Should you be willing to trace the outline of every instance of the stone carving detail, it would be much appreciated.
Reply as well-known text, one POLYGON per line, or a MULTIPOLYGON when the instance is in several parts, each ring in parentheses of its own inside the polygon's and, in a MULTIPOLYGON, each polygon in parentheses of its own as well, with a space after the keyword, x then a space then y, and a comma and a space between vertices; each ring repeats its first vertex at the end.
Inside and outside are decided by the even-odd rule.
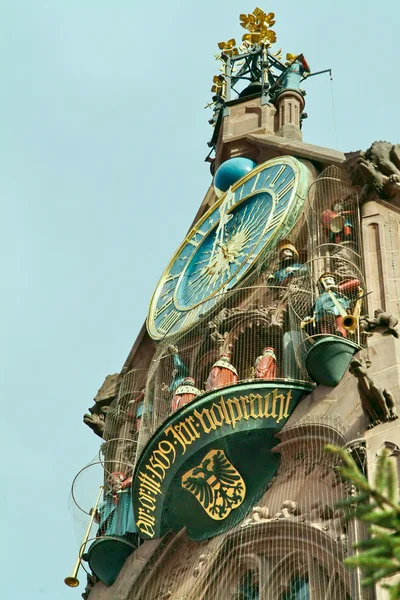
POLYGON ((209 561, 209 555, 203 554, 202 553, 199 557, 198 564, 194 569, 193 573, 193 577, 198 577, 199 575, 204 569, 209 561))
POLYGON ((83 422, 97 435, 103 439, 103 435, 105 426, 105 419, 106 415, 110 408, 108 405, 100 406, 95 404, 93 407, 89 408, 89 413, 85 413, 83 417, 83 422))
POLYGON ((83 417, 83 422, 97 435, 102 438, 104 431, 106 415, 110 408, 110 405, 117 396, 120 382, 120 374, 118 373, 106 377, 103 383, 94 399, 94 405, 88 409, 90 413, 86 413, 83 417))
POLYGON ((360 151, 345 154, 346 160, 344 164, 348 171, 352 181, 352 184, 362 188, 361 195, 361 201, 372 200, 377 197, 386 200, 399 202, 400 194, 400 144, 394 144, 384 141, 375 141, 368 150, 364 152, 360 151))
POLYGON ((87 584, 84 591, 81 595, 83 599, 83 600, 87 600, 91 591, 94 586, 99 580, 93 575, 87 574, 87 584))
POLYGON ((286 310, 286 303, 282 302, 275 303, 274 306, 265 307, 260 305, 256 300, 251 307, 243 308, 223 308, 208 324, 211 331, 210 336, 217 344, 221 352, 230 353, 237 339, 246 329, 254 327, 260 327, 264 328, 271 327, 282 329, 286 310))
POLYGON ((399 338, 399 332, 395 329, 398 323, 397 317, 381 310, 378 309, 374 311, 374 318, 369 318, 368 315, 360 317, 360 327, 363 332, 369 335, 371 335, 376 332, 382 335, 392 335, 396 338, 399 338))
POLYGON ((315 502, 311 507, 309 511, 302 513, 299 509, 297 502, 289 500, 285 500, 282 504, 280 510, 271 517, 268 507, 263 507, 257 506, 253 507, 251 515, 240 524, 242 528, 264 523, 287 519, 296 522, 305 522, 312 526, 327 532, 335 541, 339 541, 346 542, 344 511, 340 510, 333 511, 328 505, 324 504, 320 501, 315 502))
POLYGON ((242 522, 241 527, 245 527, 262 522, 267 522, 272 520, 269 514, 269 508, 265 507, 256 506, 252 508, 252 511, 249 517, 242 522))
POLYGON ((370 421, 369 429, 385 421, 393 420, 398 418, 393 395, 386 389, 381 389, 374 379, 367 374, 367 364, 362 358, 353 358, 350 363, 349 372, 355 376, 358 381, 357 386, 360 397, 362 408, 364 413, 370 421))
POLYGON ((146 595, 146 600, 167 600, 176 597, 174 594, 174 589, 177 583, 186 580, 186 574, 190 567, 190 555, 186 552, 183 560, 175 564, 168 573, 164 573, 160 580, 160 585, 156 594, 150 596, 146 595))
POLYGON ((286 457, 280 463, 277 475, 280 483, 290 480, 294 475, 306 478, 310 476, 322 480, 331 487, 333 488, 342 483, 341 479, 335 468, 338 464, 337 457, 324 451, 323 447, 311 454, 306 444, 302 443, 298 443, 296 450, 286 457))

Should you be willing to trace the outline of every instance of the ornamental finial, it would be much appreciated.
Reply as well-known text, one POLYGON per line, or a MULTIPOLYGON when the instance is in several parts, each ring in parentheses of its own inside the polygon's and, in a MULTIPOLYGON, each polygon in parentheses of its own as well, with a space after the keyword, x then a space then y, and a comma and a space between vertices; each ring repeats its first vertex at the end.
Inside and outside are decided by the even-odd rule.
POLYGON ((252 13, 240 15, 240 23, 243 28, 247 29, 249 33, 243 35, 242 40, 249 42, 252 44, 261 44, 269 46, 275 42, 276 42, 276 33, 271 28, 275 23, 274 18, 275 16, 273 12, 267 14, 259 8, 257 6, 252 13))
POLYGON ((301 83, 308 77, 332 71, 328 69, 311 74, 310 68, 303 54, 286 54, 286 63, 282 57, 282 48, 272 52, 272 45, 277 41, 277 35, 272 28, 275 23, 275 14, 272 12, 266 13, 257 6, 252 13, 240 14, 240 24, 247 32, 243 34, 241 43, 237 43, 235 37, 218 43, 219 53, 214 56, 220 63, 219 74, 214 76, 211 89, 212 101, 207 103, 205 108, 210 108, 214 111, 209 123, 215 128, 212 137, 208 144, 211 149, 206 158, 207 162, 212 162, 224 116, 228 114, 231 105, 261 97, 261 105, 278 105, 285 96, 294 95, 299 104, 299 119, 295 125, 300 131, 302 120, 308 116, 303 112, 305 91, 301 87, 301 83))

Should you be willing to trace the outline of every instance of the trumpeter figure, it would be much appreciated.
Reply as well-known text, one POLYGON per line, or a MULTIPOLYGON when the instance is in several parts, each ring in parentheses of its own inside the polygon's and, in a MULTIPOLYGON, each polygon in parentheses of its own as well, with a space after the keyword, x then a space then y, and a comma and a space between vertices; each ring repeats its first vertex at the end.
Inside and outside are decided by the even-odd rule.
POLYGON ((172 412, 191 402, 194 398, 201 394, 201 391, 195 387, 195 382, 194 378, 190 377, 186 377, 183 381, 181 385, 177 388, 174 395, 172 399, 172 412))
POLYGON ((255 377, 258 379, 271 380, 276 379, 277 373, 277 361, 275 351, 275 349, 271 347, 267 347, 263 349, 263 354, 258 357, 255 362, 255 377))
POLYGON ((206 390, 211 390, 230 385, 237 383, 239 378, 236 369, 231 363, 229 354, 222 354, 214 364, 208 378, 205 386, 206 390))
POLYGON ((171 383, 168 390, 173 393, 182 383, 185 378, 189 376, 189 370, 187 366, 183 362, 179 354, 178 348, 172 344, 168 349, 172 352, 173 358, 173 365, 172 378, 171 383))
POLYGON ((109 489, 105 495, 104 500, 99 506, 95 516, 95 521, 100 525, 96 537, 107 536, 128 536, 136 534, 137 529, 135 523, 132 506, 131 491, 132 477, 126 478, 122 472, 112 472, 108 479, 108 485, 109 489))
POLYGON ((288 54, 287 55, 288 60, 286 69, 278 80, 278 84, 280 84, 281 90, 289 89, 298 90, 300 89, 300 85, 301 79, 308 75, 310 72, 310 68, 303 54, 296 55, 288 54))
POLYGON ((305 274, 307 270, 306 266, 299 262, 299 253, 293 244, 287 240, 281 240, 278 245, 278 252, 279 268, 267 277, 267 285, 287 285, 291 277, 298 274, 299 270, 303 269, 305 274))
POLYGON ((325 273, 318 279, 318 286, 321 292, 314 305, 314 320, 319 333, 324 334, 334 334, 347 337, 347 331, 343 324, 343 318, 349 314, 349 310, 354 300, 359 301, 360 291, 360 282, 357 278, 347 280, 339 284, 336 283, 335 276, 330 273, 325 273))

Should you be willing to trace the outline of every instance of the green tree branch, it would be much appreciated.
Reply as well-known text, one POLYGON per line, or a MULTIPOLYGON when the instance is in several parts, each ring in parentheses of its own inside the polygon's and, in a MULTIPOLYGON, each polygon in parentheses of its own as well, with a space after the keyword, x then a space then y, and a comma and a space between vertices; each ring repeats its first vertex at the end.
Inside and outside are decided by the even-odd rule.
MULTIPOLYGON (((354 548, 358 550, 358 554, 345 560, 345 565, 351 568, 362 568, 364 575, 362 585, 366 587, 376 584, 385 578, 400 574, 400 508, 398 501, 397 479, 394 466, 389 459, 390 451, 384 451, 378 458, 377 466, 374 481, 371 485, 346 450, 332 445, 327 445, 326 450, 340 456, 343 464, 336 469, 343 478, 354 485, 358 493, 342 501, 339 505, 346 508, 346 520, 355 518, 368 524, 369 528, 370 538, 355 544, 354 548)), ((389 590, 390 600, 400 600, 400 581, 392 585, 382 584, 383 587, 389 590)))

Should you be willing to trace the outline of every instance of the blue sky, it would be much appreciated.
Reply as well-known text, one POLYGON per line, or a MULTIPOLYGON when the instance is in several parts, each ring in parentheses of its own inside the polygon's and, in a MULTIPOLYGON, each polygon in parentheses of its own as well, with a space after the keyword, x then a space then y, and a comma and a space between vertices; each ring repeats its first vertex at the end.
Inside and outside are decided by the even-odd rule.
MULTIPOLYGON (((3 598, 32 600, 80 598, 84 585, 74 591, 62 584, 72 567, 78 549, 67 502, 73 477, 96 453, 99 441, 82 422, 82 417, 106 375, 120 370, 142 324, 153 289, 169 257, 185 233, 211 181, 207 164, 203 162, 212 131, 207 121, 212 114, 203 108, 211 98, 210 87, 218 66, 213 57, 219 41, 242 36, 238 15, 255 9, 255 1, 203 0, 197 3, 178 1, 145 3, 126 0, 0 0, 0 71, 1 75, 0 178, 2 211, 1 380, 2 396, 1 443, 7 459, 0 462, 3 482, 0 505, 3 522, 0 556, 3 598)), ((399 3, 386 1, 383 14, 372 0, 326 3, 307 0, 301 2, 259 4, 264 10, 276 12, 277 49, 305 55, 313 71, 332 67, 334 82, 326 74, 306 81, 308 119, 304 124, 304 141, 335 148, 347 151, 367 148, 375 138, 400 142, 397 83, 399 3)))

